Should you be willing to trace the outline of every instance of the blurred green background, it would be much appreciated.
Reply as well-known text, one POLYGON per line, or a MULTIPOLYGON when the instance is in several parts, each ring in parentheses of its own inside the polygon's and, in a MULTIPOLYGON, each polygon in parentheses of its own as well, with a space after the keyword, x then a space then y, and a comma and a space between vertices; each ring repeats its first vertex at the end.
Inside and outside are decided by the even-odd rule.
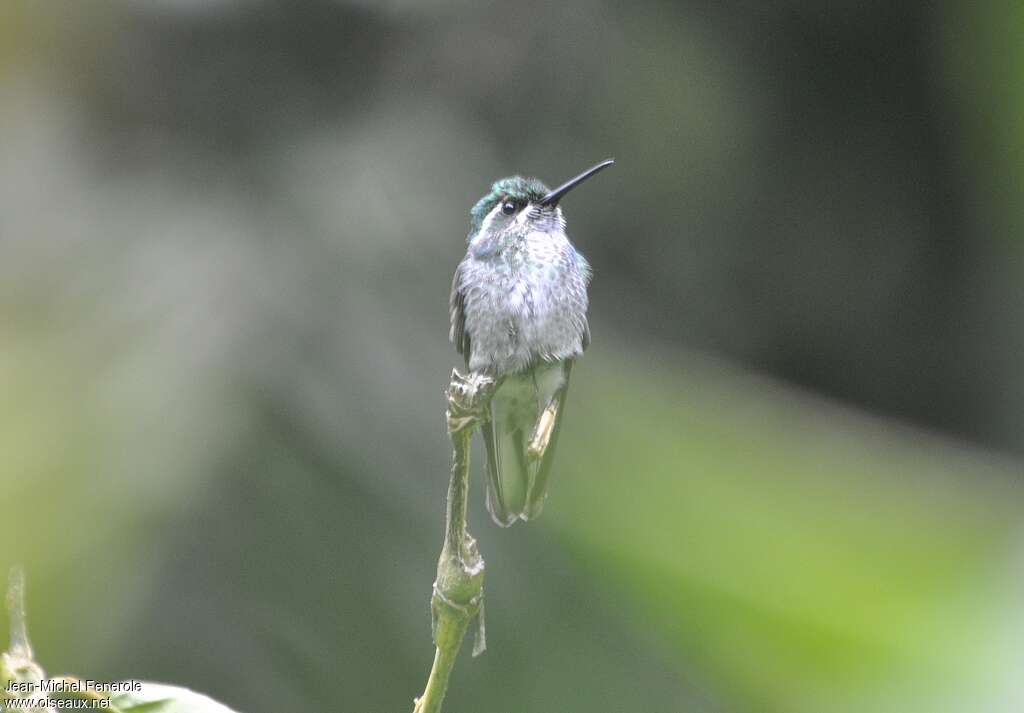
POLYGON ((440 394, 458 357, 446 340, 449 277, 463 253, 469 208, 496 177, 523 172, 555 183, 610 155, 618 165, 565 202, 571 237, 593 264, 592 347, 577 368, 551 496, 541 521, 502 532, 487 519, 477 458, 470 521, 487 561, 488 654, 458 661, 448 711, 968 712, 1024 710, 1024 379, 1019 368, 1024 348, 1024 13, 1019 2, 494 2, 155 0, 145 3, 4 1, 0 6, 0 462, 5 545, 0 564, 25 563, 31 633, 46 670, 104 679, 147 678, 194 687, 248 713, 288 710, 406 711, 422 688, 432 655, 428 607, 449 465, 440 394))

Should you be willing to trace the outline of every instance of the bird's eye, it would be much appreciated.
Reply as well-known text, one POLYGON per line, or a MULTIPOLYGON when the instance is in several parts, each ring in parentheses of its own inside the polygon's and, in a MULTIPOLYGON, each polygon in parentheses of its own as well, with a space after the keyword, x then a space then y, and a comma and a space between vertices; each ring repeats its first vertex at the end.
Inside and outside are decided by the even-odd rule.
POLYGON ((512 201, 505 201, 503 204, 501 209, 504 214, 509 216, 515 213, 517 208, 516 204, 512 201))

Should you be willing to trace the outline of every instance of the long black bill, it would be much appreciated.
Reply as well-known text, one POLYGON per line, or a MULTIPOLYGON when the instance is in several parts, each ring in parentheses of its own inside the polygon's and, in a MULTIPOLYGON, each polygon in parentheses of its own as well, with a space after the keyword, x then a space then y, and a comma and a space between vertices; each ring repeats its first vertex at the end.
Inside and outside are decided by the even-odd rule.
POLYGON ((551 191, 539 201, 539 205, 544 206, 556 206, 561 198, 571 190, 602 170, 614 163, 614 159, 608 159, 601 162, 568 181, 551 191))

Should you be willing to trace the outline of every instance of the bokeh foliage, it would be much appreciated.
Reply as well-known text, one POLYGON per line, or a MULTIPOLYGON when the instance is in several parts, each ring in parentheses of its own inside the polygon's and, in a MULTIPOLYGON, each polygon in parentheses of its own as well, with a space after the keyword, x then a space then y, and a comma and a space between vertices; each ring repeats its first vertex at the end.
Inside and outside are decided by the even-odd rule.
POLYGON ((148 4, 4 2, 0 9, 0 445, 6 543, 0 565, 21 561, 29 574, 29 618, 38 657, 49 672, 179 682, 248 713, 284 709, 386 711, 409 709, 430 665, 429 602, 448 465, 441 392, 456 356, 447 341, 446 287, 463 247, 468 208, 493 178, 520 171, 554 182, 609 154, 618 165, 565 205, 572 237, 594 265, 593 346, 576 371, 551 499, 539 523, 502 532, 490 526, 476 479, 470 523, 487 560, 488 655, 457 665, 449 710, 836 711, 1012 711, 1020 707, 1022 464, 1021 181, 1019 10, 1010 3, 675 3, 265 2, 164 0, 148 4))

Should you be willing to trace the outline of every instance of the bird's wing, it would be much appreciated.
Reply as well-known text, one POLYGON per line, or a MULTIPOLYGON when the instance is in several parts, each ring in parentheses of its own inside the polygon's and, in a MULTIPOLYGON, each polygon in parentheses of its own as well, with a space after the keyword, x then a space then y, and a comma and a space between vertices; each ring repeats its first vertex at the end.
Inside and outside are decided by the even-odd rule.
POLYGON ((526 456, 528 429, 532 428, 532 422, 523 422, 519 407, 500 398, 491 401, 491 419, 481 427, 487 458, 487 489, 486 504, 493 521, 501 527, 509 527, 521 518, 521 512, 525 503, 525 494, 531 475, 531 467, 526 456))
POLYGON ((461 288, 461 278, 462 264, 460 263, 455 272, 452 283, 449 302, 450 332, 449 336, 450 340, 455 346, 458 353, 464 356, 467 366, 470 359, 470 342, 469 335, 465 328, 465 295, 461 288))
MULTIPOLYGON (((509 512, 501 474, 501 458, 503 449, 499 440, 500 437, 495 430, 495 410, 493 400, 490 409, 490 418, 481 425, 481 433, 484 441, 487 458, 486 469, 487 475, 486 506, 494 522, 501 527, 510 527, 517 519, 516 514, 509 512)), ((518 460, 517 451, 519 444, 515 441, 508 443, 509 438, 505 437, 506 443, 514 459, 518 460)))

